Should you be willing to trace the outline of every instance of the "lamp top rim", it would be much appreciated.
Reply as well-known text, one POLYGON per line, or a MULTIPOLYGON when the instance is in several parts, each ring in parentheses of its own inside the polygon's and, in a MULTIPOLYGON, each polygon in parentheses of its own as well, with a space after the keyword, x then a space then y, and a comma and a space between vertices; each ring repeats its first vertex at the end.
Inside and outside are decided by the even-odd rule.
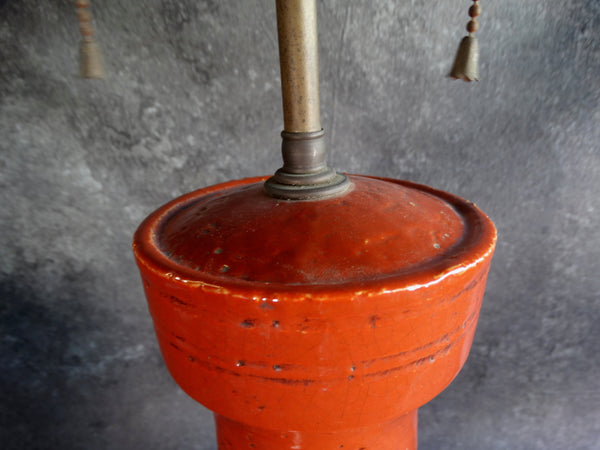
POLYGON ((306 291, 338 291, 364 289, 411 290, 437 282, 448 276, 457 274, 491 257, 496 241, 496 231, 490 219, 472 203, 448 193, 407 181, 349 175, 353 187, 342 196, 316 201, 288 201, 272 198, 263 191, 263 177, 234 181, 198 190, 182 196, 159 208, 140 225, 134 237, 134 250, 138 263, 179 283, 261 292, 306 291))

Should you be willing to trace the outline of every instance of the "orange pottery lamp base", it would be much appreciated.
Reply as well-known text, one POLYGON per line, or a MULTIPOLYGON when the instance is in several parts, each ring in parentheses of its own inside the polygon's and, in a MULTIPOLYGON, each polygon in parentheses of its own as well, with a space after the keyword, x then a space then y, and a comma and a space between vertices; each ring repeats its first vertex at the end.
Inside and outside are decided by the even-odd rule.
POLYGON ((466 360, 474 334, 496 238, 494 225, 475 205, 450 194, 404 181, 349 175, 351 186, 345 194, 316 201, 286 201, 266 195, 261 178, 234 181, 196 191, 169 202, 147 218, 135 233, 134 249, 162 354, 172 376, 185 392, 215 413, 219 449, 357 449, 384 450, 417 448, 417 409, 441 392, 454 378, 466 360))

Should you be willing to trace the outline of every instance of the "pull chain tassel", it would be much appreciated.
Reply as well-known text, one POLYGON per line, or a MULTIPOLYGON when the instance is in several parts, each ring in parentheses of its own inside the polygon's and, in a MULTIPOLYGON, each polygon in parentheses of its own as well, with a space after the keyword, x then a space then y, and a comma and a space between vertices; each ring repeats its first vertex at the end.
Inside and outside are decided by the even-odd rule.
POLYGON ((459 46, 453 66, 449 74, 449 76, 455 79, 460 79, 468 82, 473 81, 479 81, 479 72, 478 68, 479 56, 478 42, 476 36, 470 35, 463 38, 459 46))
POLYGON ((83 38, 80 47, 80 76, 83 78, 96 78, 100 79, 104 78, 104 68, 101 53, 99 47, 93 39, 94 31, 92 25, 92 16, 89 10, 90 3, 89 0, 75 0, 75 5, 77 9, 77 14, 80 26, 80 31, 83 38))
POLYGON ((96 78, 100 79, 104 78, 104 70, 101 53, 97 44, 92 40, 86 40, 84 39, 81 44, 80 49, 80 76, 83 78, 96 78))
POLYGON ((448 75, 455 79, 460 79, 468 82, 473 81, 479 81, 479 71, 478 67, 479 57, 479 51, 478 42, 474 35, 478 29, 479 25, 476 19, 480 14, 481 10, 479 5, 478 0, 474 0, 474 4, 469 8, 469 15, 471 19, 468 23, 466 28, 469 35, 463 38, 459 46, 452 69, 448 75))

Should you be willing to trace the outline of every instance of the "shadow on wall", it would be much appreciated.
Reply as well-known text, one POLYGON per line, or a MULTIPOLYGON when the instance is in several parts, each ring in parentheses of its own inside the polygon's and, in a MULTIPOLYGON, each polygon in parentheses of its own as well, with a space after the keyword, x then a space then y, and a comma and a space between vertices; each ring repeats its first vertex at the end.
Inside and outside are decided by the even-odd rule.
POLYGON ((141 332, 125 325, 118 312, 104 309, 103 305, 106 301, 92 292, 97 274, 88 269, 81 271, 68 271, 64 273, 53 292, 47 293, 33 287, 37 283, 13 278, 0 281, 0 330, 2 337, 0 348, 0 441, 4 449, 51 448, 111 448, 111 429, 136 428, 131 422, 137 420, 131 410, 140 409, 149 395, 142 387, 138 395, 128 394, 131 407, 122 404, 135 381, 141 385, 162 384, 169 378, 165 370, 157 370, 163 363, 155 345, 144 345, 139 342, 153 342, 151 326, 141 332), (159 379, 147 380, 143 375, 150 372, 159 375, 159 379), (114 414, 114 405, 121 403, 121 416, 114 414))
MULTIPOLYGON (((94 335, 98 333, 93 324, 98 321, 84 303, 74 299, 72 286, 63 291, 65 298, 44 298, 25 283, 19 283, 13 280, 6 280, 0 284, 0 296, 3 300, 0 307, 0 322, 2 326, 2 350, 0 354, 2 411, 2 440, 4 448, 33 448, 41 442, 46 442, 48 448, 58 448, 67 440, 61 433, 68 433, 71 406, 85 401, 83 392, 70 388, 71 384, 80 382, 88 364, 78 347, 94 342, 94 335), (61 308, 53 308, 46 306, 61 302, 61 308)), ((111 383, 110 379, 99 377, 86 377, 86 383, 111 383)), ((101 421, 89 423, 90 428, 104 426, 101 421)))

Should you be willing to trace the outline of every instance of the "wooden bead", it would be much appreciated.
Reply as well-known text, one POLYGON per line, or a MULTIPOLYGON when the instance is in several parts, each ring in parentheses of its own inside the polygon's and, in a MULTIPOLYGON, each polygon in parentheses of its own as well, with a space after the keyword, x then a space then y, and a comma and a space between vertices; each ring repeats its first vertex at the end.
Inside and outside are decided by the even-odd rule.
POLYGON ((475 33, 478 29, 479 25, 477 21, 476 20, 472 20, 470 21, 469 21, 466 28, 469 33, 475 33))
POLYGON ((93 36, 94 32, 93 28, 88 21, 80 24, 80 30, 81 34, 85 37, 89 37, 93 36))
POLYGON ((480 4, 476 3, 472 5, 469 10, 469 16, 473 18, 475 18, 479 16, 481 12, 480 4))
POLYGON ((92 16, 90 12, 86 9, 82 9, 77 11, 78 20, 81 22, 91 22, 92 18, 92 16))

